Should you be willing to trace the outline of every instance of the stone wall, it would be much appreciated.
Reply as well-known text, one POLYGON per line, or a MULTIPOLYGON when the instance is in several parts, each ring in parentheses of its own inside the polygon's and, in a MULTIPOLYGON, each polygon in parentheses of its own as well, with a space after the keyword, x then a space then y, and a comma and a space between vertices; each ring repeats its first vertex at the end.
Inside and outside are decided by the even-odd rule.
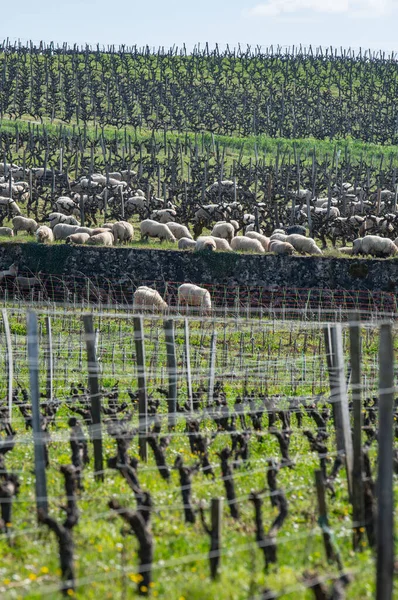
POLYGON ((398 259, 366 259, 314 257, 283 257, 272 255, 247 255, 231 253, 197 254, 190 252, 122 248, 92 247, 61 245, 48 246, 31 243, 12 243, 0 244, 0 269, 8 268, 12 263, 18 263, 20 274, 33 273, 51 274, 65 277, 72 276, 104 277, 120 283, 129 279, 138 282, 142 280, 158 280, 180 282, 187 281, 195 283, 255 286, 270 288, 314 288, 398 292, 398 259))

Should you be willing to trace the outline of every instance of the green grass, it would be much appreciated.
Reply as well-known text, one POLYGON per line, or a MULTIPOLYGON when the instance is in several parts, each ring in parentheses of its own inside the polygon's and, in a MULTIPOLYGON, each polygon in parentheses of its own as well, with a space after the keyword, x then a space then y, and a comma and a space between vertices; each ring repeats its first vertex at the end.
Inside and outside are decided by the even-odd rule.
MULTIPOLYGON (((335 566, 327 563, 317 520, 317 507, 313 472, 318 466, 318 457, 310 451, 308 443, 297 427, 294 416, 290 452, 295 464, 294 470, 281 469, 277 482, 285 490, 289 506, 289 515, 278 537, 278 565, 264 574, 262 553, 255 544, 253 509, 246 499, 251 489, 260 490, 266 486, 266 460, 272 457, 281 458, 275 437, 265 433, 262 442, 251 436, 249 464, 235 471, 234 476, 241 517, 239 524, 234 522, 224 505, 221 570, 219 582, 210 583, 207 555, 210 542, 198 519, 194 525, 184 525, 177 471, 172 471, 170 484, 160 479, 150 450, 148 465, 140 464, 138 474, 141 486, 153 495, 155 509, 152 526, 155 541, 153 597, 168 600, 183 598, 187 600, 243 600, 257 596, 265 586, 299 600, 313 597, 302 585, 302 574, 309 568, 325 578, 337 573, 335 566)), ((277 322, 265 319, 252 321, 232 320, 216 324, 218 336, 216 363, 217 380, 223 381, 230 407, 242 392, 246 376, 249 390, 253 388, 271 394, 306 396, 328 392, 328 381, 321 329, 296 322, 277 322)), ((125 506, 136 507, 132 493, 117 471, 106 470, 104 484, 94 482, 92 459, 84 474, 85 491, 79 495, 80 521, 74 531, 77 577, 80 582, 77 592, 78 598, 135 598, 137 547, 134 537, 121 535, 122 522, 107 510, 107 502, 113 495, 125 506), (127 571, 126 592, 123 597, 122 563, 127 571)), ((17 533, 13 549, 0 538, 0 593, 2 598, 58 599, 59 569, 55 536, 44 527, 37 529, 34 506, 33 446, 19 414, 14 410, 14 423, 20 443, 6 457, 7 468, 22 471, 20 495, 14 505, 13 532, 17 533)), ((347 591, 347 599, 374 598, 375 561, 367 547, 362 554, 353 554, 351 543, 351 516, 344 471, 340 471, 336 486, 336 498, 327 500, 331 526, 335 534, 345 568, 353 574, 354 579, 347 591)), ((100 332, 99 347, 102 383, 109 387, 119 380, 122 400, 128 401, 126 387, 136 388, 135 353, 131 318, 118 319, 95 315, 95 325, 100 332)), ((67 397, 70 382, 86 381, 85 349, 80 350, 81 320, 71 311, 52 318, 55 370, 55 395, 59 398, 67 397)), ((51 514, 62 520, 63 482, 58 467, 70 461, 66 419, 72 412, 63 405, 57 416, 57 426, 51 430, 53 438, 62 437, 50 445, 50 467, 47 474, 51 514)), ((161 321, 145 319, 145 338, 149 392, 167 386, 165 346, 161 321)), ((191 321, 191 361, 195 390, 200 381, 206 385, 212 322, 191 321)), ((224 494, 216 452, 229 443, 229 435, 220 432, 210 450, 211 462, 215 464, 216 478, 214 482, 199 474, 193 480, 193 499, 196 504, 224 494)), ((25 313, 9 310, 15 358, 15 380, 27 386, 25 313)), ((367 395, 377 387, 377 331, 368 328, 363 330, 363 372, 367 379, 367 395)), ((177 454, 182 454, 185 464, 195 463, 184 430, 184 421, 180 419, 166 454, 168 465, 172 465, 177 454)), ((182 402, 186 396, 186 382, 183 373, 183 323, 176 321, 176 352, 180 372, 179 397, 182 402)), ((265 529, 269 527, 276 514, 265 495, 263 509, 265 529)), ((104 446, 105 457, 115 455, 115 442, 105 435, 104 446)), ((45 390, 45 364, 42 352, 40 361, 41 389, 45 390)), ((214 423, 205 418, 202 428, 209 433, 215 430, 214 423)), ((327 443, 333 457, 334 437, 329 425, 331 436, 327 443)), ((343 341, 346 357, 348 350, 348 332, 344 330, 343 341)), ((314 423, 305 417, 303 426, 315 430, 314 423)), ((137 455, 137 441, 135 437, 129 454, 137 455)), ((5 380, 0 383, 0 392, 5 396, 5 380)), ((44 331, 44 318, 40 316, 40 331, 44 331)), ((166 413, 166 402, 162 400, 161 413, 166 413)), ((0 351, 4 353, 4 340, 0 338, 0 351)), ((374 447, 371 460, 375 466, 374 447)))

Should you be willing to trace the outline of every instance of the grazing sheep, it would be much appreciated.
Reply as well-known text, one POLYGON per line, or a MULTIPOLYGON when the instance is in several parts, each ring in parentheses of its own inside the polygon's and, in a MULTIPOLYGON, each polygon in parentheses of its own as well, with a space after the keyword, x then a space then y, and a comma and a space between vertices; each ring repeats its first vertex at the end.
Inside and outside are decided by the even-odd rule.
POLYGON ((398 249, 394 242, 390 239, 377 236, 370 235, 363 238, 357 238, 353 243, 353 255, 359 254, 366 255, 370 255, 378 257, 382 257, 394 255, 398 253, 398 249))
POLYGON ((164 240, 172 242, 177 242, 174 236, 168 227, 165 223, 159 223, 156 221, 150 219, 146 219, 140 223, 141 239, 148 239, 148 237, 158 238, 162 242, 164 240))
POLYGON ((168 309, 168 305, 163 299, 157 290, 150 288, 146 286, 140 286, 134 293, 134 309, 139 308, 143 310, 150 310, 155 311, 159 310, 163 311, 168 309))
POLYGON ((86 241, 87 245, 94 245, 113 246, 114 242, 114 236, 109 230, 95 235, 90 236, 90 238, 86 241))
POLYGON ((12 228, 8 227, 0 227, 0 236, 13 237, 14 235, 12 228))
POLYGON ((339 247, 339 252, 346 255, 352 255, 353 253, 353 248, 351 247, 341 247, 340 249, 339 247))
POLYGON ((195 248, 196 244, 196 241, 192 239, 183 237, 178 240, 178 248, 182 250, 195 248))
POLYGON ((76 215, 80 215, 80 209, 78 205, 70 198, 61 196, 55 202, 55 207, 57 211, 67 216, 76 215))
POLYGON ((239 223, 235 220, 230 220, 229 222, 232 224, 235 230, 235 233, 239 230, 240 226, 239 228, 239 223))
POLYGON ((145 196, 143 196, 139 195, 128 198, 125 203, 125 208, 130 211, 130 214, 135 212, 135 211, 139 212, 144 210, 147 208, 147 204, 145 196))
MULTIPOLYGON (((250 232, 255 231, 255 223, 250 223, 250 224, 246 226, 245 231, 245 235, 250 232)), ((262 231, 263 230, 259 229, 258 233, 262 233, 262 231)))
POLYGON ((286 241, 287 236, 285 233, 281 233, 279 230, 275 230, 270 237, 270 241, 279 241, 283 242, 286 241))
POLYGON ((8 198, 2 197, 0 197, 0 208, 7 208, 10 213, 16 215, 21 215, 21 211, 17 204, 14 200, 8 198))
POLYGON ((211 236, 214 241, 215 241, 216 245, 216 249, 219 250, 223 251, 230 252, 233 250, 227 240, 223 238, 219 238, 215 236, 211 236))
POLYGON ((193 239, 191 234, 186 226, 173 222, 171 222, 166 223, 166 224, 176 239, 179 240, 183 238, 193 239))
POLYGON ((112 227, 112 231, 114 238, 114 244, 118 243, 118 241, 123 242, 129 242, 133 240, 134 236, 134 230, 132 225, 126 221, 117 221, 112 227))
POLYGON ((156 210, 151 213, 151 219, 159 222, 165 224, 172 221, 175 221, 175 218, 177 215, 176 211, 171 209, 159 209, 161 210, 156 210))
POLYGON ((200 237, 196 240, 195 247, 195 252, 206 251, 214 251, 218 248, 215 241, 212 237, 208 236, 202 236, 204 237, 200 237))
POLYGON ((291 244, 299 253, 315 255, 316 254, 321 255, 322 251, 316 244, 315 240, 306 237, 298 234, 292 234, 287 237, 285 241, 291 244))
POLYGON ((287 235, 298 234, 304 236, 306 236, 306 228, 300 225, 292 225, 285 228, 285 231, 287 235))
POLYGON ((44 225, 40 225, 42 226, 39 226, 35 233, 37 241, 40 243, 49 243, 54 242, 54 236, 53 232, 51 228, 44 225))
POLYGON ((8 269, 0 271, 0 282, 6 277, 8 276, 12 277, 16 277, 18 273, 18 267, 14 262, 8 269))
POLYGON ((16 285, 19 289, 24 291, 29 290, 34 287, 38 285, 42 285, 40 279, 34 276, 30 277, 22 276, 17 276, 15 279, 15 283, 16 285))
MULTIPOLYGON (((86 228, 91 230, 89 231, 86 232, 91 234, 90 235, 90 236, 95 235, 106 232, 111 231, 109 228, 101 227, 97 227, 92 229, 88 228, 86 228)), ((82 227, 81 229, 80 227, 78 232, 81 232, 82 227)))
POLYGON ((217 222, 214 226, 211 232, 212 236, 225 239, 230 243, 235 234, 235 230, 234 226, 230 223, 224 222, 217 222))
POLYGON ((231 246, 232 250, 237 251, 241 251, 258 253, 262 254, 266 253, 260 241, 244 236, 238 236, 233 238, 231 242, 231 246))
POLYGON ((37 222, 33 219, 21 216, 15 216, 12 220, 14 235, 17 235, 18 231, 25 231, 29 234, 33 235, 38 227, 37 222))
POLYGON ((294 247, 289 243, 284 241, 276 240, 271 240, 269 246, 269 251, 278 255, 292 255, 294 252, 294 247))
POLYGON ((53 232, 55 240, 64 240, 70 235, 78 232, 80 226, 66 224, 64 223, 59 223, 53 228, 53 232))
POLYGON ((102 225, 102 228, 112 230, 114 223, 106 223, 102 225))
POLYGON ((250 231, 245 234, 245 237, 249 237, 249 238, 258 240, 261 244, 266 252, 268 251, 269 247, 270 239, 264 235, 260 233, 254 231, 250 231))
POLYGON ((50 226, 52 230, 57 224, 62 223, 68 224, 71 225, 79 225, 79 223, 75 217, 71 216, 67 216, 63 214, 58 212, 55 212, 50 214, 47 218, 49 222, 49 226, 50 226))
POLYGON ((81 232, 82 233, 77 233, 69 235, 65 240, 67 244, 76 244, 81 245, 85 244, 90 237, 91 236, 87 233, 81 232))
POLYGON ((211 297, 209 291, 203 288, 196 285, 190 283, 186 283, 179 286, 178 291, 178 302, 180 306, 184 305, 187 307, 192 307, 199 308, 205 313, 210 314, 212 308, 211 297))

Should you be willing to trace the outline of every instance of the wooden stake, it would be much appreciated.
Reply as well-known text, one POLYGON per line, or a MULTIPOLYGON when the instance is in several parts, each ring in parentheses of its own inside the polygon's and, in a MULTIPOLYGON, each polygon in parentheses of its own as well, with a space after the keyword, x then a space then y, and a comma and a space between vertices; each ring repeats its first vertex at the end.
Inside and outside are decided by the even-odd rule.
POLYGON ((146 439, 148 431, 147 414, 147 391, 146 372, 145 363, 146 365, 144 338, 144 334, 143 317, 133 317, 135 347, 136 353, 138 388, 139 410, 139 453, 141 460, 147 462, 147 444, 146 439))
POLYGON ((7 377, 7 387, 8 405, 9 419, 10 425, 12 420, 12 411, 13 389, 13 358, 11 338, 10 328, 9 324, 7 310, 2 308, 2 315, 4 327, 6 343, 6 355, 7 377))

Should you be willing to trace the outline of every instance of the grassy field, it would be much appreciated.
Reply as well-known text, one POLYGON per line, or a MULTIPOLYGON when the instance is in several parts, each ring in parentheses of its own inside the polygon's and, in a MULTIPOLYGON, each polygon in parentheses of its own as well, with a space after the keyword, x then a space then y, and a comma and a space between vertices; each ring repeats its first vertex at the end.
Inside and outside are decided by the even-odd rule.
MULTIPOLYGON (((318 456, 311 451, 292 413, 291 457, 295 468, 281 468, 277 482, 285 492, 290 512, 278 536, 278 563, 265 574, 262 554, 255 544, 253 508, 248 501, 249 491, 264 489, 268 457, 281 460, 277 441, 267 430, 267 418, 263 419, 264 435, 251 434, 249 462, 235 470, 234 477, 241 518, 238 523, 229 516, 228 506, 224 505, 221 570, 218 582, 210 582, 207 554, 210 540, 197 519, 194 525, 184 523, 178 473, 172 470, 169 484, 159 477, 151 450, 147 464, 139 463, 138 476, 142 488, 150 491, 154 501, 152 528, 155 542, 152 596, 169 600, 255 599, 265 586, 283 596, 300 599, 312 598, 302 581, 303 572, 310 570, 327 579, 338 573, 337 568, 326 561, 317 515, 314 473, 319 464, 318 456)), ((224 385, 229 407, 233 407, 236 397, 254 389, 257 394, 280 395, 278 406, 285 406, 289 398, 311 398, 319 394, 328 395, 328 379, 320 324, 263 320, 220 320, 213 322, 190 320, 191 363, 194 390, 202 383, 207 388, 210 338, 214 328, 217 333, 216 380, 224 385)), ((85 489, 78 496, 80 520, 74 531, 78 585, 76 596, 80 598, 134 598, 137 581, 137 545, 134 537, 121 535, 122 522, 110 513, 106 503, 113 496, 124 506, 135 508, 133 494, 117 471, 106 470, 104 484, 94 482, 92 458, 83 475, 85 489)), ((18 411, 13 409, 13 425, 17 432, 17 445, 6 457, 6 467, 19 473, 22 488, 14 504, 12 534, 15 544, 10 549, 3 535, 0 540, 0 592, 3 598, 58 598, 59 568, 55 538, 44 526, 37 529, 34 504, 33 448, 31 436, 18 411)), ((136 366, 132 324, 129 317, 118 319, 96 314, 95 325, 99 331, 98 354, 100 359, 102 384, 107 390, 118 380, 121 400, 129 403, 127 388, 136 389, 136 366)), ((345 568, 354 578, 347 591, 347 598, 374 598, 375 567, 373 555, 366 545, 358 555, 352 551, 351 515, 343 469, 336 480, 336 498, 327 500, 330 520, 345 568)), ((76 313, 53 314, 54 396, 64 402, 69 396, 70 383, 87 382, 85 350, 80 321, 76 313)), ((64 491, 59 465, 70 463, 67 418, 74 413, 64 403, 57 414, 55 427, 51 427, 50 464, 47 474, 50 513, 61 520, 64 491)), ((158 389, 167 389, 165 344, 161 320, 145 319, 145 338, 149 392, 163 399, 158 389)), ((200 473, 193 478, 193 503, 204 501, 209 521, 208 503, 212 498, 225 495, 216 452, 231 443, 229 433, 220 430, 209 450, 216 477, 214 481, 200 473)), ((9 310, 15 368, 15 383, 28 386, 25 313, 9 310)), ((363 364, 365 392, 369 396, 377 391, 377 329, 370 327, 363 329, 363 364)), ((185 420, 180 417, 166 453, 170 468, 179 453, 189 466, 196 462, 184 432, 185 420)), ((183 323, 179 319, 175 323, 180 403, 186 401, 186 383, 183 354, 183 323)), ((266 491, 262 513, 266 530, 277 514, 266 491)), ((209 435, 217 428, 204 411, 201 429, 209 435)), ((336 456, 331 421, 327 426, 331 435, 327 443, 331 460, 336 456)), ((105 457, 115 455, 115 442, 105 435, 105 457)), ((41 390, 45 391, 45 366, 43 350, 40 361, 41 390)), ((315 423, 305 415, 303 427, 315 431, 315 423)), ((44 319, 40 316, 40 346, 44 345, 44 319)), ((130 454, 138 457, 137 438, 133 439, 130 454)), ((344 330, 344 351, 348 353, 348 331, 344 330)), ((160 413, 166 414, 166 401, 162 399, 160 413)), ((0 350, 4 356, 4 339, 1 335, 0 350)), ((1 392, 4 398, 6 387, 3 379, 1 392)), ((375 465, 375 445, 370 456, 375 465)))

